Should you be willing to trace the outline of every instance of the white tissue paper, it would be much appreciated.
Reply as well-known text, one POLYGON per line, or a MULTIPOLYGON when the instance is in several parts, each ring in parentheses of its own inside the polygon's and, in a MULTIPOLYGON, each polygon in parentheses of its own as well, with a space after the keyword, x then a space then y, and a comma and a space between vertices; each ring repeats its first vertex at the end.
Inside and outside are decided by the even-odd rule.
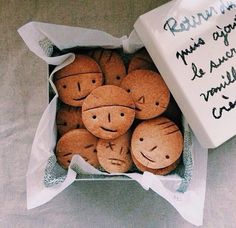
POLYGON ((193 134, 187 123, 183 120, 184 128, 184 140, 183 163, 181 168, 175 172, 165 176, 161 176, 146 172, 142 174, 136 173, 114 174, 107 174, 96 169, 87 163, 78 155, 74 156, 69 167, 68 171, 63 170, 57 163, 54 153, 56 142, 56 127, 55 123, 58 95, 52 80, 53 75, 56 71, 72 62, 75 57, 73 53, 69 53, 51 57, 54 46, 60 50, 69 49, 75 47, 100 47, 112 49, 117 48, 122 48, 125 53, 132 53, 144 46, 134 30, 129 37, 125 36, 118 38, 112 36, 104 32, 91 29, 50 24, 37 22, 31 22, 18 29, 19 34, 25 42, 29 49, 42 59, 48 64, 56 66, 49 79, 51 85, 55 92, 55 96, 51 101, 44 112, 37 129, 33 143, 29 165, 27 173, 27 208, 30 209, 41 205, 47 202, 57 195, 80 177, 80 175, 95 179, 111 178, 125 176, 138 182, 146 190, 151 189, 172 204, 181 215, 185 219, 191 223, 198 226, 202 225, 205 196, 207 161, 207 149, 202 148, 193 134))

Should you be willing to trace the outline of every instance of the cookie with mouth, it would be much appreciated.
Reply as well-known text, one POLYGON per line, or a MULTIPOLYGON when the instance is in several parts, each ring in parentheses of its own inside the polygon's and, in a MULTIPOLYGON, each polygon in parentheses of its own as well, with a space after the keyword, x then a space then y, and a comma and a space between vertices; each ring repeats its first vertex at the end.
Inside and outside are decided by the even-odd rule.
POLYGON ((109 140, 99 139, 97 146, 97 152, 98 160, 100 164, 104 169, 105 170, 110 173, 124 173, 128 171, 131 167, 132 165, 132 161, 130 151, 130 133, 126 133, 118 138, 111 140, 109 140))
POLYGON ((98 140, 95 136, 90 133, 85 129, 76 129, 68 132, 61 137, 57 144, 56 149, 56 155, 58 163, 64 168, 67 169, 70 163, 73 156, 77 154, 81 156, 84 160, 96 168, 99 167, 99 163, 97 157, 97 152, 96 148, 98 140))
POLYGON ((180 158, 175 162, 173 163, 169 166, 163 168, 157 169, 152 169, 147 167, 139 162, 138 161, 133 155, 132 158, 132 159, 138 170, 141 170, 139 171, 143 172, 147 171, 152 173, 156 175, 166 175, 170 173, 171 172, 176 169, 181 160, 181 158, 180 158))
POLYGON ((135 105, 131 97, 128 92, 121 88, 117 86, 111 85, 106 85, 97 88, 91 92, 91 93, 85 100, 82 107, 82 119, 85 126, 91 133, 100 138, 105 139, 114 139, 126 133, 132 124, 134 120, 135 116, 135 105))
POLYGON ((93 59, 97 61, 97 62, 100 66, 104 75, 105 83, 105 84, 110 85, 115 85, 119 86, 122 80, 126 75, 126 69, 123 61, 119 54, 115 51, 114 50, 100 49, 94 49, 96 50, 92 50, 89 54, 93 59))
POLYGON ((153 71, 147 70, 135 70, 130 73, 122 80, 121 87, 125 89, 132 97, 135 103, 136 109, 136 119, 150 119, 158 116, 162 114, 167 108, 169 103, 170 97, 170 92, 168 88, 159 73, 153 71))
POLYGON ((54 78, 54 83, 57 89, 58 94, 60 99, 65 103, 72 106, 81 106, 84 100, 90 93, 94 89, 102 85, 103 81, 103 75, 101 70, 99 66, 96 61, 89 57, 84 55, 77 55, 73 63, 70 64, 55 73, 54 78))
POLYGON ((135 70, 142 69, 148 70, 157 71, 157 70, 154 63, 153 62, 150 56, 144 47, 134 54, 134 55, 130 61, 128 68, 128 73, 129 73, 135 70))
POLYGON ((76 107, 65 105, 63 105, 58 109, 56 117, 56 122, 58 133, 61 136, 73 129, 85 128, 84 127, 84 125, 82 121, 82 112, 80 107, 76 107))
POLYGON ((180 157, 182 153, 183 147, 183 137, 177 125, 169 119, 164 117, 160 117, 150 120, 144 121, 136 127, 133 133, 131 143, 131 151, 134 162, 137 161, 137 167, 139 163, 147 169, 154 170, 162 169, 170 166, 175 164, 180 157))

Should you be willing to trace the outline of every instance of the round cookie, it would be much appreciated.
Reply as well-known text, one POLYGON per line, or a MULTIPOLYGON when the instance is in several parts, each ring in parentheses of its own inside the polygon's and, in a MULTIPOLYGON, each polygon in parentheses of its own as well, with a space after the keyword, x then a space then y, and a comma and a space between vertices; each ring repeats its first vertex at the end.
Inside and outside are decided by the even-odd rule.
POLYGON ((98 139, 90 133, 85 129, 76 129, 68 132, 61 137, 57 144, 56 149, 56 155, 58 163, 64 168, 67 169, 70 163, 73 156, 73 155, 78 154, 87 162, 96 168, 99 167, 99 163, 97 157, 97 152, 96 148, 98 139))
POLYGON ((122 80, 121 87, 125 89, 132 97, 135 103, 136 109, 136 119, 150 119, 156 117, 160 115, 167 109, 169 102, 170 98, 170 94, 169 90, 161 76, 157 73, 153 71, 147 70, 135 70, 130 73, 122 80))
POLYGON ((177 167, 181 160, 181 158, 180 158, 175 162, 169 166, 165 167, 166 168, 156 169, 151 169, 143 165, 135 159, 136 158, 132 156, 132 159, 134 163, 139 170, 143 172, 147 171, 152 173, 156 175, 164 175, 168 174, 172 171, 177 167))
POLYGON ((89 54, 93 59, 97 61, 97 62, 100 66, 104 75, 105 83, 105 84, 110 85, 115 85, 119 86, 122 80, 126 75, 126 69, 123 61, 119 54, 115 51, 114 50, 100 49, 95 49, 97 50, 92 50, 89 54))
POLYGON ((96 61, 89 57, 84 55, 77 55, 73 63, 70 64, 55 73, 54 78, 54 83, 57 89, 59 96, 60 100, 61 100, 66 104, 73 106, 81 106, 84 100, 90 93, 94 89, 102 85, 103 81, 103 75, 101 70, 99 66, 96 61))
POLYGON ((111 140, 109 140, 99 139, 97 146, 97 154, 98 160, 100 164, 104 169, 105 170, 110 173, 124 173, 128 171, 131 167, 132 165, 132 161, 130 151, 130 135, 131 134, 127 133, 118 138, 111 140))
POLYGON ((128 92, 121 88, 113 85, 105 85, 93 90, 89 96, 85 100, 82 107, 82 119, 85 126, 91 133, 100 138, 105 139, 114 139, 126 133, 132 124, 135 117, 135 106, 133 101, 131 97, 128 92))
POLYGON ((153 62, 150 56, 146 50, 147 49, 143 48, 142 49, 135 53, 131 60, 130 61, 128 68, 128 73, 129 73, 135 70, 142 69, 148 70, 157 71, 157 70, 154 63, 153 62))
POLYGON ((56 119, 56 123, 58 132, 60 136, 64 135, 64 134, 73 129, 84 128, 84 125, 82 121, 82 113, 81 108, 69 106, 67 105, 63 105, 57 112, 56 119))
POLYGON ((179 159, 182 153, 183 147, 183 138, 182 134, 176 124, 169 119, 164 117, 159 117, 154 119, 145 121, 138 125, 134 131, 132 136, 131 145, 131 152, 133 157, 140 163, 144 166, 150 169, 161 169, 167 167, 171 165, 179 159))

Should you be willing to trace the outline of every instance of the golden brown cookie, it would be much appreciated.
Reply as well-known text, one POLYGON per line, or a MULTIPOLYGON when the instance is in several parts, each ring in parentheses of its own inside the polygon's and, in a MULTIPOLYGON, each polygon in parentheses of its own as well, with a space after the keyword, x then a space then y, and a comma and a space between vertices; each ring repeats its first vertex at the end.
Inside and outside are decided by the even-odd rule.
POLYGON ((60 99, 65 103, 72 106, 81 106, 84 100, 90 93, 94 89, 102 85, 103 81, 103 75, 101 70, 99 66, 96 61, 89 57, 84 55, 77 55, 73 63, 70 64, 55 73, 54 78, 54 83, 57 89, 60 99))
POLYGON ((73 129, 85 128, 84 127, 84 125, 82 121, 82 112, 80 107, 74 107, 66 105, 64 105, 60 107, 60 108, 57 112, 56 119, 57 129, 60 136, 64 135, 64 134, 73 129))
POLYGON ((150 119, 156 117, 160 115, 167 109, 170 98, 170 93, 168 88, 162 78, 159 74, 153 71, 147 70, 135 70, 130 73, 122 80, 121 87, 125 89, 132 97, 135 103, 136 109, 136 119, 150 119))
POLYGON ((125 77, 126 73, 126 69, 123 61, 119 54, 115 51, 114 50, 100 49, 95 49, 97 50, 93 50, 88 54, 94 59, 95 59, 100 66, 104 75, 105 80, 105 84, 110 85, 115 85, 119 86, 123 78, 125 77))
POLYGON ((132 161, 130 151, 130 133, 126 133, 118 138, 111 140, 109 140, 99 139, 97 146, 97 152, 98 160, 100 164, 104 169, 105 170, 110 173, 124 173, 128 171, 131 167, 132 165, 132 161))
POLYGON ((181 158, 180 158, 175 162, 171 164, 171 165, 164 168, 158 169, 151 169, 143 165, 135 159, 136 158, 132 156, 132 159, 134 163, 139 170, 143 172, 147 171, 157 175, 164 175, 168 174, 172 171, 176 169, 176 168, 180 162, 181 160, 181 158))
POLYGON ((113 85, 105 85, 93 90, 89 96, 85 100, 82 107, 82 119, 85 126, 91 133, 100 138, 105 139, 114 139, 126 133, 133 122, 135 115, 135 106, 133 101, 131 97, 128 92, 121 88, 113 85))
POLYGON ((57 144, 56 149, 56 155, 58 163, 64 168, 67 169, 70 163, 73 156, 77 154, 81 156, 84 160, 96 168, 99 167, 99 163, 97 157, 97 152, 96 148, 98 139, 85 129, 76 129, 68 132, 61 137, 57 144))
POLYGON ((150 56, 146 50, 147 49, 143 48, 142 49, 135 53, 130 62, 128 68, 128 73, 129 73, 135 70, 142 69, 155 71, 157 70, 154 63, 153 62, 150 56))
POLYGON ((163 117, 159 117, 154 119, 145 121, 138 125, 134 131, 132 136, 131 145, 131 149, 132 157, 144 166, 150 169, 161 169, 167 167, 171 165, 179 159, 182 153, 183 147, 183 138, 182 134, 176 124, 167 118, 163 117))

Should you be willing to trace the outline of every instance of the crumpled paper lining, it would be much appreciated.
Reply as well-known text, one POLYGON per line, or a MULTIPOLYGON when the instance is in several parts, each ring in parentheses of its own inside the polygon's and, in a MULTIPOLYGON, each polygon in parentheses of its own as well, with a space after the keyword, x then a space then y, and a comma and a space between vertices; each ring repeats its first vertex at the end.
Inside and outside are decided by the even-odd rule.
MULTIPOLYGON (((30 50, 49 64, 54 65, 58 65, 50 77, 50 82, 56 94, 46 109, 42 117, 38 126, 32 147, 31 155, 27 175, 27 208, 34 208, 47 202, 66 188, 76 180, 76 176, 85 175, 91 178, 101 177, 106 178, 120 176, 120 174, 107 174, 96 169, 87 163, 78 155, 74 156, 67 173, 59 167, 56 161, 54 153, 56 142, 56 130, 55 119, 58 95, 55 87, 52 81, 52 76, 55 71, 73 61, 74 57, 74 53, 67 53, 52 57, 55 47, 62 51, 74 47, 93 47, 116 48, 123 48, 124 52, 131 53, 141 48, 143 45, 134 30, 130 35, 117 38, 101 31, 76 27, 65 26, 36 22, 30 22, 19 29, 18 31, 30 50)), ((150 188, 171 203, 186 220, 196 225, 202 225, 205 194, 207 155, 207 151, 201 147, 186 123, 184 121, 184 142, 183 165, 178 167, 174 173, 166 176, 160 176, 147 172, 142 174, 136 173, 127 173, 122 175, 131 178, 141 184, 143 188, 147 190, 150 188)))

